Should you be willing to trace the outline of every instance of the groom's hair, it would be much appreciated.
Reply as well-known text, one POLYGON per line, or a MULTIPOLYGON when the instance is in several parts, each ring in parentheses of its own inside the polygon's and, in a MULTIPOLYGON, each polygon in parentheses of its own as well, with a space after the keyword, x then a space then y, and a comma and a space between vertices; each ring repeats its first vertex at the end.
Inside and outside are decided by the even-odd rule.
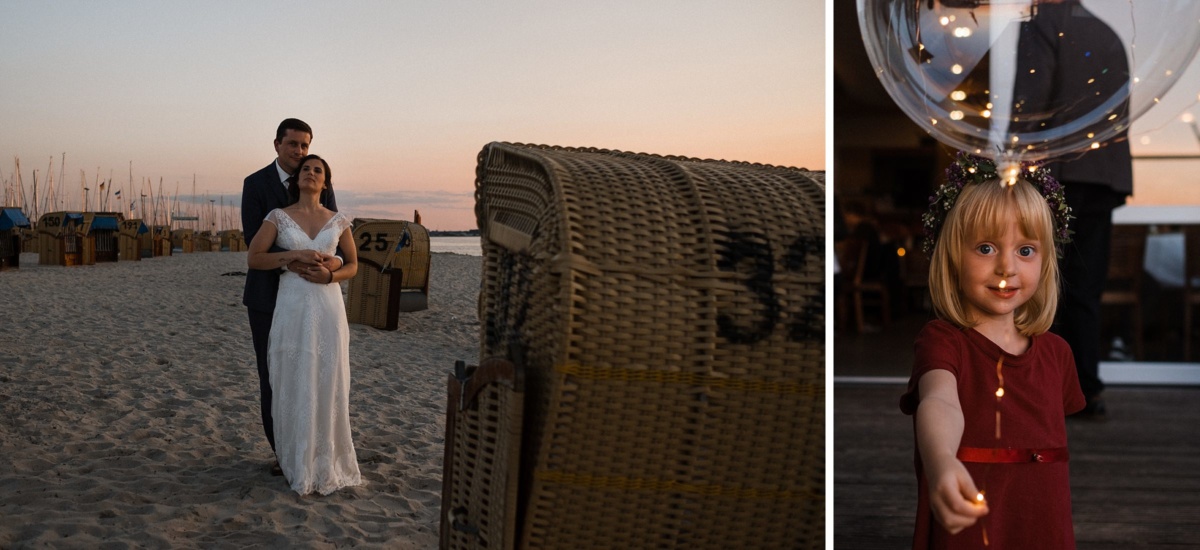
POLYGON ((293 118, 289 118, 282 121, 278 126, 275 141, 280 143, 288 130, 294 130, 307 133, 311 139, 313 136, 312 128, 306 123, 298 119, 293 118))
POLYGON ((299 200, 299 193, 298 182, 300 171, 307 162, 311 160, 318 160, 322 163, 325 173, 326 178, 325 187, 322 191, 319 199, 322 205, 324 205, 329 194, 332 190, 332 178, 330 168, 328 162, 319 156, 314 154, 309 154, 302 158, 297 165, 297 173, 289 177, 287 190, 288 198, 288 205, 296 204, 299 200))

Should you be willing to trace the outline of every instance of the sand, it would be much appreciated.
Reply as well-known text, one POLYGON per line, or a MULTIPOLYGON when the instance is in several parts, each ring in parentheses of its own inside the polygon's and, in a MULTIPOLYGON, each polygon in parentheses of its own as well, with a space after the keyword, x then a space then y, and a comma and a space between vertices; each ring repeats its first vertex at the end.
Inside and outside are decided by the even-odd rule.
POLYGON ((38 266, 36 254, 22 254, 20 269, 0 273, 0 478, 0 548, 45 547, 112 548, 195 548, 230 547, 329 548, 347 546, 426 549, 437 547, 443 452, 446 377, 457 358, 476 364, 479 344, 477 309, 481 258, 443 253, 432 256, 429 310, 401 315, 397 332, 351 324, 351 427, 365 486, 344 489, 329 496, 299 496, 267 470, 273 458, 260 423, 258 383, 245 308, 240 304, 245 277, 227 274, 245 271, 245 252, 191 254, 80 267, 38 266))

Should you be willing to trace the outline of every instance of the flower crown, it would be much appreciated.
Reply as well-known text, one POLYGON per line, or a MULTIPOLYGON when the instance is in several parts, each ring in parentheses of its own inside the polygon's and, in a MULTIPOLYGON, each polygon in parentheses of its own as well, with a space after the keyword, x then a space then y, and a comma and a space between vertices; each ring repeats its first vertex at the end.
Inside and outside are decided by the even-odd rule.
MULTIPOLYGON (((922 215, 924 237, 922 248, 927 256, 931 256, 947 214, 954 206, 962 190, 966 185, 1001 180, 995 165, 990 159, 959 152, 954 162, 947 170, 947 181, 938 188, 929 200, 929 211, 922 215)), ((1063 246, 1071 241, 1069 223, 1073 217, 1065 199, 1064 186, 1054 178, 1038 163, 1021 164, 1022 178, 1032 184, 1044 198, 1050 208, 1054 222, 1054 241, 1059 254, 1063 246)))

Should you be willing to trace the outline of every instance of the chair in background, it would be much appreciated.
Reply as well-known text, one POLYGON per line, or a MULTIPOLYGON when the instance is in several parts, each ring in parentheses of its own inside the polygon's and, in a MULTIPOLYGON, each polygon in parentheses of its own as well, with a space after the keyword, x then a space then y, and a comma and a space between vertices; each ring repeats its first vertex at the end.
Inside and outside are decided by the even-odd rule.
POLYGON ((905 241, 904 253, 900 258, 900 276, 904 289, 905 297, 904 304, 906 308, 913 308, 914 297, 917 305, 915 309, 919 311, 926 311, 932 306, 929 291, 929 280, 930 260, 925 253, 920 250, 920 245, 917 238, 910 235, 905 241))
POLYGON ((1144 345, 1141 298, 1141 290, 1146 242, 1148 227, 1144 225, 1114 225, 1111 244, 1107 284, 1101 296, 1101 306, 1131 306, 1134 335, 1134 347, 1135 359, 1141 361, 1144 357, 1144 345))
POLYGON ((1185 248, 1184 296, 1184 330, 1183 334, 1184 348, 1184 360, 1190 362, 1193 341, 1192 322, 1192 315, 1194 308, 1200 304, 1200 225, 1190 225, 1184 227, 1185 248))
POLYGON ((865 272, 867 262, 868 244, 865 240, 857 238, 848 238, 835 245, 841 272, 844 276, 838 298, 841 302, 838 312, 846 311, 845 300, 851 301, 857 333, 865 332, 866 325, 864 309, 866 305, 876 305, 880 308, 881 325, 885 327, 890 323, 890 297, 886 284, 881 280, 873 280, 866 277, 865 272))

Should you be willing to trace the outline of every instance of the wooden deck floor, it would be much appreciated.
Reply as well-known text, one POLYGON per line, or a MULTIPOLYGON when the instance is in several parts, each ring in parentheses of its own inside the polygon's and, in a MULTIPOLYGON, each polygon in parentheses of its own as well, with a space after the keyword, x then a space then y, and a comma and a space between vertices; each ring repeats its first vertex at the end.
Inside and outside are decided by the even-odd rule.
MULTIPOLYGON (((1104 422, 1068 420, 1074 524, 1079 549, 1200 548, 1200 388, 1177 388, 1111 387, 1105 392, 1111 418, 1104 422)), ((834 391, 834 541, 836 549, 900 549, 909 547, 916 496, 911 419, 899 412, 897 404, 902 385, 836 385, 834 391)))

